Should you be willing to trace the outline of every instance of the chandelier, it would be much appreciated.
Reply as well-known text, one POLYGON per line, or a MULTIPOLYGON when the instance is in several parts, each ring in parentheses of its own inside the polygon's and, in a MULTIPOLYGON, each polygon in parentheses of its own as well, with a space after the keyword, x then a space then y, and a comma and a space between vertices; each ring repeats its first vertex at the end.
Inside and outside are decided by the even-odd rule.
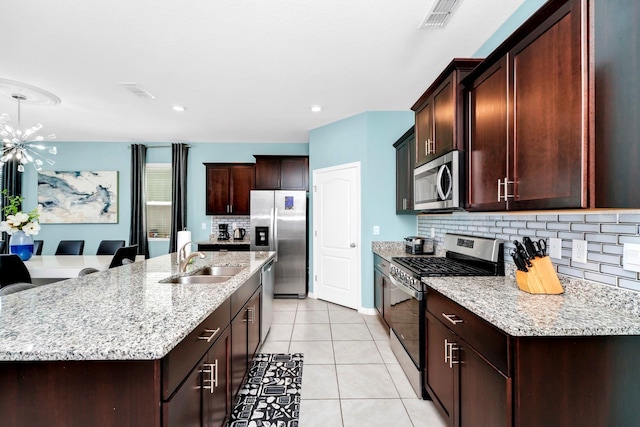
POLYGON ((33 163, 34 168, 38 171, 42 170, 42 165, 46 162, 50 165, 55 164, 55 161, 46 156, 45 150, 52 155, 57 154, 57 148, 53 146, 47 147, 40 143, 47 140, 52 140, 56 138, 55 134, 51 134, 46 136, 34 136, 43 126, 39 123, 25 130, 21 130, 20 102, 28 100, 25 95, 15 93, 10 95, 18 102, 18 127, 11 126, 11 120, 8 114, 0 114, 0 138, 2 138, 2 150, 0 160, 0 166, 9 161, 15 159, 18 163, 17 171, 24 172, 24 164, 33 163))

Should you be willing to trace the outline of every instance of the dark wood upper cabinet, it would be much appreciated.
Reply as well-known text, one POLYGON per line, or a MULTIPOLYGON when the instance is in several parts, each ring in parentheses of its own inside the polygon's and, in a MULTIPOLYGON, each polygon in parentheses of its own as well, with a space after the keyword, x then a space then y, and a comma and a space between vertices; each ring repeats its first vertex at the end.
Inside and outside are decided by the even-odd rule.
POLYGON ((396 214, 415 214, 414 206, 413 183, 413 171, 415 164, 415 130, 413 126, 398 139, 393 145, 396 150, 396 214))
POLYGON ((581 134, 586 124, 582 115, 583 88, 587 77, 582 71, 581 11, 579 2, 568 2, 510 51, 509 58, 509 67, 512 71, 509 96, 513 107, 513 137, 510 141, 509 153, 513 153, 512 169, 509 173, 509 179, 513 180, 513 198, 506 201, 510 209, 566 208, 587 206, 587 149, 588 139, 581 134))
POLYGON ((482 59, 454 59, 413 106, 412 110, 416 111, 416 137, 415 146, 416 152, 415 159, 417 167, 452 150, 463 148, 463 125, 464 121, 463 92, 460 82, 482 59))
POLYGON ((640 192, 637 187, 640 180, 640 168, 637 163, 640 158, 640 86, 637 81, 640 73, 640 28, 637 24, 640 20, 640 2, 633 0, 608 0, 606 1, 592 1, 590 11, 590 25, 594 34, 589 36, 592 43, 593 60, 595 93, 591 99, 594 103, 595 169, 595 206, 615 208, 640 208, 640 192))
POLYGON ((254 164, 205 163, 206 171, 206 215, 250 215, 250 192, 254 185, 254 164))
POLYGON ((640 36, 640 30, 631 23, 631 17, 640 18, 640 3, 627 0, 600 2, 585 0, 549 0, 462 81, 468 92, 468 210, 510 210, 576 208, 640 208, 640 193, 635 188, 640 176, 637 160, 640 156, 640 145, 636 142, 640 131, 640 90, 634 79, 640 74, 640 46, 635 42, 640 36))
POLYGON ((505 57, 474 80, 473 85, 469 91, 469 109, 470 135, 467 149, 468 155, 468 194, 467 207, 472 210, 503 210, 507 207, 504 199, 498 200, 497 193, 497 182, 504 179, 507 175, 507 148, 508 130, 507 89, 508 71, 505 57))
POLYGON ((308 156, 283 156, 255 155, 256 160, 255 185, 255 189, 264 189, 273 190, 277 189, 292 190, 308 190, 308 156))

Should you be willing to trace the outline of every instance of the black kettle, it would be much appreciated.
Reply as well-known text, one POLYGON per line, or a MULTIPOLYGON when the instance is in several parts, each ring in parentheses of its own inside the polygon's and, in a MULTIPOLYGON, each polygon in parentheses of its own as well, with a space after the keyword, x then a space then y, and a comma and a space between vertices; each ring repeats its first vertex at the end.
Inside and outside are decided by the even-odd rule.
POLYGON ((233 236, 234 240, 243 240, 246 234, 246 230, 243 228, 237 228, 234 230, 234 234, 233 236))

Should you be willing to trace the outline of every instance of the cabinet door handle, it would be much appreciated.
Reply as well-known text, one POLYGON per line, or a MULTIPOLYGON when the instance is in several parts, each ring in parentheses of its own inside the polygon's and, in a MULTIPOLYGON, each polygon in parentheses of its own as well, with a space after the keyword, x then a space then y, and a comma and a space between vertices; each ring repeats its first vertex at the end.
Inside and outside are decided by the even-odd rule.
POLYGON ((207 390, 212 394, 214 393, 214 389, 218 387, 218 362, 217 358, 213 364, 203 364, 204 369, 199 370, 201 373, 207 375, 207 373, 210 378, 202 377, 202 383, 201 388, 207 390))
POLYGON ((405 198, 403 198, 403 209, 405 209, 406 211, 407 207, 407 199, 405 198))
POLYGON ((201 340, 206 340, 207 342, 211 342, 211 341, 216 334, 220 331, 220 327, 218 327, 218 328, 214 330, 210 329, 205 329, 206 334, 207 333, 210 333, 211 335, 207 337, 203 336, 199 336, 198 339, 201 340))
POLYGON ((458 318, 457 317, 455 314, 445 314, 443 311, 442 315, 443 317, 453 324, 456 325, 459 323, 463 323, 463 320, 458 318))
POLYGON ((255 304, 254 306, 248 307, 246 310, 246 317, 244 321, 250 323, 254 323, 255 321, 255 304))
POLYGON ((444 341, 444 355, 445 359, 444 362, 449 365, 449 368, 453 368, 453 364, 458 364, 460 360, 454 360, 453 355, 453 351, 455 351, 459 350, 459 348, 456 344, 455 342, 449 342, 446 338, 444 341))
POLYGON ((513 184, 516 182, 514 181, 510 181, 509 182, 508 177, 504 177, 504 182, 500 179, 498 179, 498 199, 499 203, 503 198, 505 202, 506 201, 510 198, 515 198, 515 194, 509 194, 508 189, 508 185, 513 184), (501 193, 501 187, 504 187, 504 197, 501 193))

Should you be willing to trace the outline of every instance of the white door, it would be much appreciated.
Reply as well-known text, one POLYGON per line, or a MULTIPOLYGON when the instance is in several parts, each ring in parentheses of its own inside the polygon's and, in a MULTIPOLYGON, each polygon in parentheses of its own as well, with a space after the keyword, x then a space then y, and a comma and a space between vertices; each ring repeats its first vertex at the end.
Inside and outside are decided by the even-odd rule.
POLYGON ((313 189, 314 271, 314 294, 319 299, 356 309, 360 308, 360 198, 360 163, 358 162, 313 171, 313 189))

